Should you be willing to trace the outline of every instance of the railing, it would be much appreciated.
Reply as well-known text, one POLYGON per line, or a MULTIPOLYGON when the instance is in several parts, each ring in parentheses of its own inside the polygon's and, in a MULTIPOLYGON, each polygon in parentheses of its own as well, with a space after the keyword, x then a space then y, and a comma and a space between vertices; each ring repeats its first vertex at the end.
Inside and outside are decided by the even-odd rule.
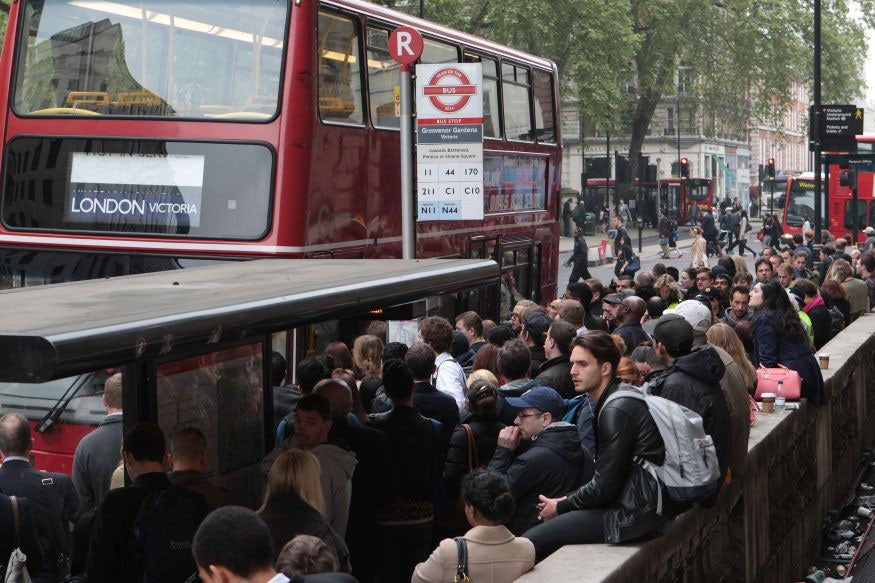
POLYGON ((613 583, 686 581, 693 582, 786 582, 804 572, 810 560, 820 554, 822 520, 829 510, 842 505, 855 486, 862 452, 875 443, 875 313, 859 319, 821 350, 831 354, 830 369, 823 371, 828 398, 827 405, 817 410, 802 403, 799 410, 760 416, 750 432, 746 473, 722 491, 713 508, 698 507, 679 517, 666 535, 638 544, 614 545, 572 545, 559 550, 517 581, 524 583, 555 582, 613 583))

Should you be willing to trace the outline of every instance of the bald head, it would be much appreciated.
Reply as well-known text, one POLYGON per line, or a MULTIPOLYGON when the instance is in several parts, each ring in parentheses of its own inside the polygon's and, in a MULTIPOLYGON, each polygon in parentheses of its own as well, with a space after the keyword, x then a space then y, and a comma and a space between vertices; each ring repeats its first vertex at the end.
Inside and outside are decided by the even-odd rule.
POLYGON ((621 316, 622 322, 635 321, 640 321, 646 311, 646 302, 641 298, 637 296, 631 296, 623 300, 623 305, 629 309, 621 316))
POLYGON ((326 398, 330 405, 330 413, 332 418, 344 418, 349 414, 352 409, 353 403, 352 395, 350 389, 345 382, 339 379, 326 379, 319 382, 315 387, 313 392, 326 398))
POLYGON ((178 471, 194 470, 199 471, 203 471, 206 464, 206 459, 207 443, 204 435, 198 428, 190 427, 177 432, 171 439, 171 454, 173 470, 178 471))
POLYGON ((10 413, 0 418, 0 450, 4 457, 13 456, 27 457, 32 447, 32 435, 30 426, 26 418, 22 415, 18 413, 10 413))

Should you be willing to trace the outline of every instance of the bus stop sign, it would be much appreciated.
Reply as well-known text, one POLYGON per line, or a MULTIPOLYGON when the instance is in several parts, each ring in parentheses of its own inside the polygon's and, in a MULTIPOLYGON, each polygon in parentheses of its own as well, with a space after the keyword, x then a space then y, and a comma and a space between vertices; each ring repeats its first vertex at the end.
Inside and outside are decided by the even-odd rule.
POLYGON ((422 53, 424 45, 422 37, 420 33, 412 27, 403 26, 394 30, 389 37, 389 51, 392 58, 397 62, 403 65, 409 65, 418 60, 422 53))

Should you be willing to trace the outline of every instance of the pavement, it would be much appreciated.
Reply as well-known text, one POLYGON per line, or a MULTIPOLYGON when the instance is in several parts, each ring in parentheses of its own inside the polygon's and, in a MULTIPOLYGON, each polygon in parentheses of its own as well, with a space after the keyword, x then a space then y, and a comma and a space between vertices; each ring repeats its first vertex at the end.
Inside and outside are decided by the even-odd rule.
MULTIPOLYGON (((638 229, 629 230, 634 249, 639 256, 641 261, 642 270, 649 270, 657 263, 662 263, 667 266, 672 266, 682 269, 690 266, 690 249, 691 239, 688 227, 682 226, 679 230, 680 239, 676 244, 682 255, 679 259, 674 257, 667 259, 661 257, 662 250, 658 243, 658 234, 656 229, 643 229, 641 233, 642 245, 641 251, 638 253, 638 229)), ((572 268, 565 267, 565 263, 569 258, 573 249, 573 237, 561 237, 559 246, 558 295, 562 295, 569 280, 572 268)), ((589 267, 590 275, 600 280, 607 286, 614 277, 614 262, 598 266, 589 267)), ((747 245, 758 254, 763 250, 760 242, 754 234, 760 229, 761 221, 755 219, 751 221, 752 231, 748 233, 747 245)), ((585 237, 590 250, 598 245, 608 237, 601 232, 596 235, 585 237)), ((744 257, 750 271, 753 272, 753 265, 756 258, 747 253, 744 257)), ((716 260, 712 256, 711 260, 712 266, 716 264, 716 260)))

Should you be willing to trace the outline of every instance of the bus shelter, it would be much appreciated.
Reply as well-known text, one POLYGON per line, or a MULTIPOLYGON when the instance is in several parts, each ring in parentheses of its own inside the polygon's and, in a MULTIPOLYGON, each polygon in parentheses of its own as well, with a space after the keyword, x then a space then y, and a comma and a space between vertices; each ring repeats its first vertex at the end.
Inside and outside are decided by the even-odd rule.
POLYGON ((491 260, 436 259, 424 260, 290 260, 268 259, 175 271, 5 291, 0 292, 0 382, 40 383, 109 368, 121 368, 124 376, 124 421, 126 429, 141 421, 157 422, 168 435, 187 427, 198 427, 208 438, 208 474, 217 483, 233 491, 238 500, 254 506, 261 492, 260 460, 271 447, 275 426, 270 365, 273 351, 289 356, 291 371, 295 358, 316 350, 320 339, 330 342, 332 333, 358 333, 366 322, 382 319, 411 331, 410 323, 423 316, 442 315, 451 319, 465 303, 465 295, 499 285, 499 266, 491 260))

